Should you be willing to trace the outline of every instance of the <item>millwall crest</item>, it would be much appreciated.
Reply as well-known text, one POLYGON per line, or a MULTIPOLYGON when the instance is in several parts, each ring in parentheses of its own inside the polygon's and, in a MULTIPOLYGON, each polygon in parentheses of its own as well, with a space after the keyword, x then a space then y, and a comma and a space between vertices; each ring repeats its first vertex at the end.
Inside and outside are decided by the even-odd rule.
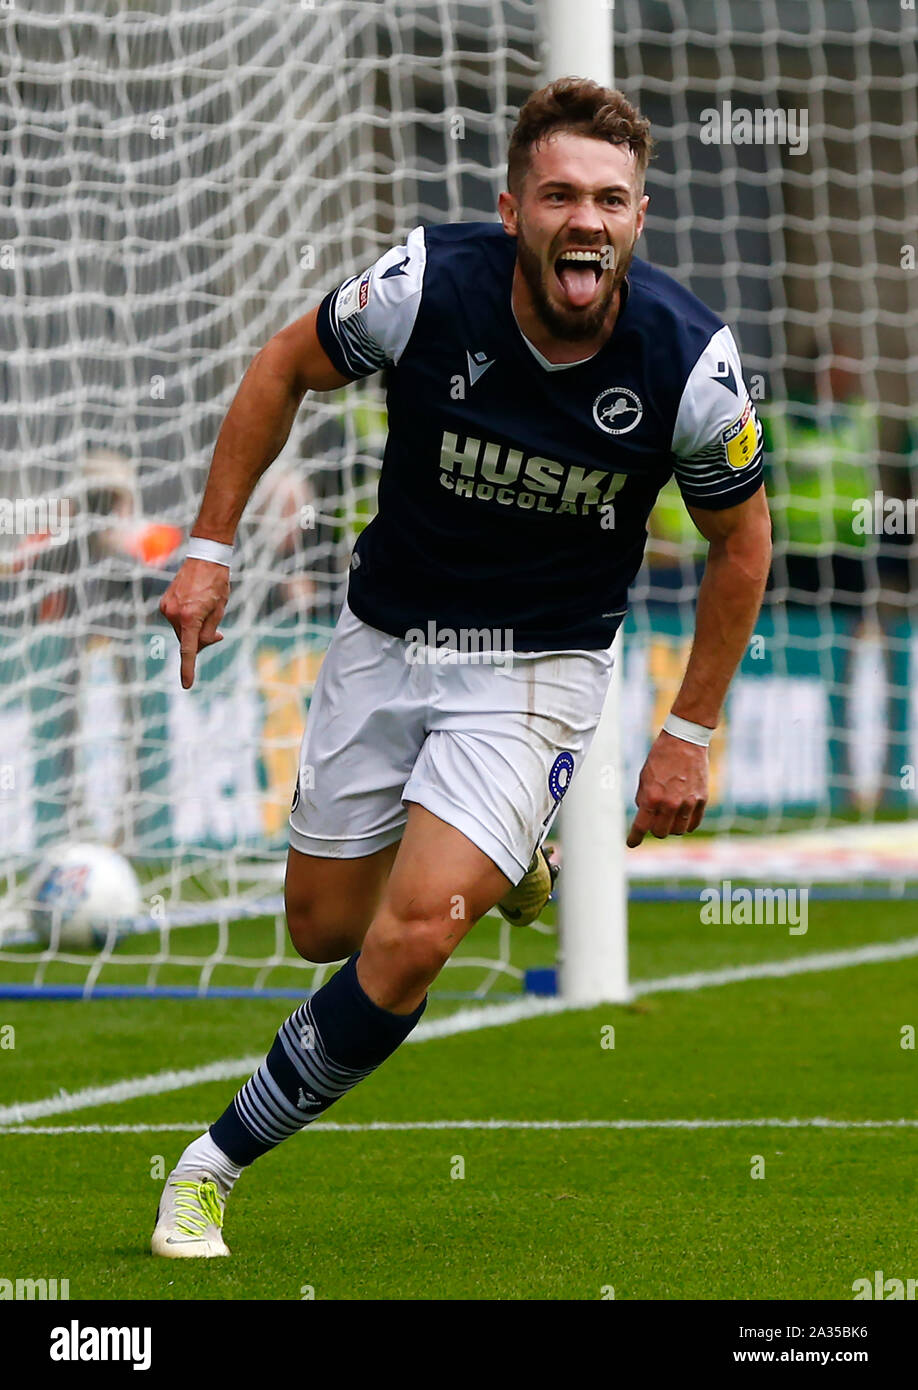
POLYGON ((620 387, 611 387, 601 392, 594 402, 593 409, 593 417, 596 424, 608 434, 619 435, 632 431, 643 417, 643 406, 637 394, 628 388, 620 387))

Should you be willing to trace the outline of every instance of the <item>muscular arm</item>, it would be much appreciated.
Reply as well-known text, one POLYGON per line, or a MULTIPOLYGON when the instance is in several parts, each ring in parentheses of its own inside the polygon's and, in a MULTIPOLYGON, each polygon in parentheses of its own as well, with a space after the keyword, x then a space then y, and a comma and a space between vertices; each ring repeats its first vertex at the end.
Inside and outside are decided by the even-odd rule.
MULTIPOLYGON (((743 655, 761 605, 771 556, 771 528, 764 488, 736 507, 716 511, 688 508, 697 527, 710 545, 698 598, 694 642, 681 687, 671 710, 675 715, 710 728, 715 727, 729 684, 743 655)), ((627 839, 630 848, 640 844, 648 830, 657 838, 694 831, 701 822, 707 801, 708 750, 661 731, 649 754, 641 774, 636 802, 638 810, 627 839)))
MULTIPOLYGON (((273 337, 251 362, 220 429, 201 505, 191 534, 227 544, 232 543, 239 521, 259 479, 283 448, 306 390, 330 391, 350 382, 335 369, 317 338, 316 325, 318 310, 314 310, 273 337)), ((218 629, 229 595, 229 570, 223 565, 194 558, 185 560, 160 603, 160 612, 169 620, 179 639, 181 652, 181 682, 184 689, 192 687, 197 653, 223 638, 218 629)))
POLYGON ((680 690, 671 711, 680 717, 714 728, 729 685, 747 645, 761 605, 771 557, 771 527, 764 487, 741 505, 721 511, 707 511, 689 507, 691 517, 710 546, 698 596, 694 642, 680 690))

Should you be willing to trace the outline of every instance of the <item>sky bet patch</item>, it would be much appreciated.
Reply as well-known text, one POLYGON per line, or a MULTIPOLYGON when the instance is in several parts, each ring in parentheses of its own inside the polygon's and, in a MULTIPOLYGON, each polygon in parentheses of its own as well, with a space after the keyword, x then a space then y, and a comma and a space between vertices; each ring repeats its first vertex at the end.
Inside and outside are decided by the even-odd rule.
POLYGON ((339 321, 346 320, 354 314, 365 309, 369 298, 371 271, 367 270, 359 281, 356 277, 342 289, 338 297, 337 308, 337 314, 339 321))
POLYGON ((734 469, 742 469, 754 460, 758 445, 757 419, 753 410, 751 401, 747 401, 744 411, 724 432, 722 436, 727 463, 734 469))

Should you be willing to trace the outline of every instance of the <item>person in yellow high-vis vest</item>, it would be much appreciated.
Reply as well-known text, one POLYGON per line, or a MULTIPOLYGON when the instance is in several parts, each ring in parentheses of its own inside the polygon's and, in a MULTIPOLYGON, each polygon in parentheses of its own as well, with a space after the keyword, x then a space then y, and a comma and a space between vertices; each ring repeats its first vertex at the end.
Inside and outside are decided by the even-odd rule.
POLYGON ((805 384, 789 400, 761 407, 775 544, 772 578, 772 590, 785 591, 786 601, 812 604, 808 595, 817 595, 835 605, 860 606, 862 593, 871 587, 872 558, 876 555, 878 537, 855 522, 864 499, 872 499, 880 484, 877 460, 877 420, 875 408, 862 398, 854 361, 836 352, 824 373, 812 372, 813 390, 805 384))

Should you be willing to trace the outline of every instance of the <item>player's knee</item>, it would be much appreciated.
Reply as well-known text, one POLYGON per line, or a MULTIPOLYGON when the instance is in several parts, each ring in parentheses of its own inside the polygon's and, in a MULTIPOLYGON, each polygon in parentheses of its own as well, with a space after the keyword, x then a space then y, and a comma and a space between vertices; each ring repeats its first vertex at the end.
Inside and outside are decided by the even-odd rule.
POLYGON ((311 963, 322 964, 345 959, 360 947, 366 924, 357 922, 350 918, 343 920, 336 916, 331 918, 315 904, 302 902, 294 906, 288 903, 287 910, 288 930, 292 945, 299 955, 311 963))
POLYGON ((410 992, 418 986, 425 987, 435 979, 449 958, 457 942, 442 921, 399 917, 389 912, 383 912, 374 919, 363 943, 362 958, 365 964, 397 994, 401 991, 410 992))

